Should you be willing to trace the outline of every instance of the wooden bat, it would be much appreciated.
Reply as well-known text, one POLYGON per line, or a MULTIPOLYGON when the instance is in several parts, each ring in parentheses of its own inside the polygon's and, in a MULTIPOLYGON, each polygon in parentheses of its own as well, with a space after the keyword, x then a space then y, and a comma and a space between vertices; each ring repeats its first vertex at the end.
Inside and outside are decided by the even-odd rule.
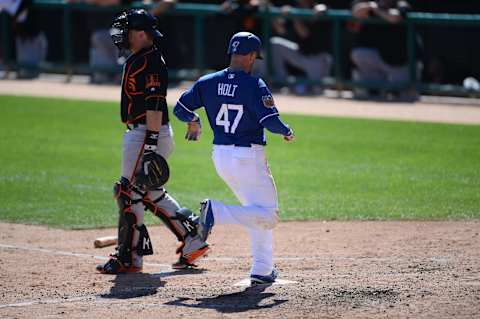
POLYGON ((97 248, 102 248, 114 245, 116 245, 118 241, 117 236, 106 236, 104 237, 100 237, 95 239, 94 242, 94 247, 97 248))

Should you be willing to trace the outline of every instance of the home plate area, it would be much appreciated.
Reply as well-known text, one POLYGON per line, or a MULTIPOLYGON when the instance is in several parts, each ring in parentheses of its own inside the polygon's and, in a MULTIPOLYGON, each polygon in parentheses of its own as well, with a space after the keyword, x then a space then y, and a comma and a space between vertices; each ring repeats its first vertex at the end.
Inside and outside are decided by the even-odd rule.
MULTIPOLYGON (((299 282, 295 281, 280 279, 277 278, 274 283, 270 284, 267 284, 267 286, 270 285, 276 286, 281 285, 286 285, 298 283, 299 282)), ((237 282, 232 286, 237 287, 247 287, 251 286, 251 283, 249 278, 247 278, 237 282)))
POLYGON ((114 247, 102 250, 94 249, 92 243, 94 238, 114 234, 116 229, 64 230, 38 226, 0 223, 0 318, 203 318, 418 318, 477 318, 480 311, 480 221, 457 221, 365 222, 292 222, 280 223, 274 235, 274 263, 279 275, 275 283, 250 286, 249 274, 251 260, 247 234, 240 229, 218 227, 210 242, 212 250, 208 257, 200 260, 196 269, 177 271, 169 267, 175 258, 176 241, 165 227, 151 227, 152 240, 156 250, 155 255, 145 258, 144 273, 113 276, 100 274, 95 271, 96 264, 105 262, 114 247))

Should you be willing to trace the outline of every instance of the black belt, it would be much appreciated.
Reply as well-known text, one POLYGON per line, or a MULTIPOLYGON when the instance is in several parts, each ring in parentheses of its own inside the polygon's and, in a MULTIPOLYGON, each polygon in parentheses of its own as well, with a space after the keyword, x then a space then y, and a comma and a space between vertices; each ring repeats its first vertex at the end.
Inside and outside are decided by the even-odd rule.
POLYGON ((130 129, 136 128, 140 127, 140 125, 146 126, 146 124, 142 123, 129 123, 131 124, 127 124, 127 128, 130 129))
MULTIPOLYGON (((248 148, 252 147, 252 144, 216 144, 214 145, 221 146, 228 146, 243 147, 250 147, 248 148)), ((254 144, 257 145, 263 145, 261 144, 254 144)))

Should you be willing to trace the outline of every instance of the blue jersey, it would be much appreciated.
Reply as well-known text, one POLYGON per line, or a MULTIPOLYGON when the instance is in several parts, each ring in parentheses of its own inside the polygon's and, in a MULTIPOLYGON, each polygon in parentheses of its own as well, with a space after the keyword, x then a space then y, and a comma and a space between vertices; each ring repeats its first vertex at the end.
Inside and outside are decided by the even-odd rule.
POLYGON ((209 122, 214 134, 213 143, 217 145, 225 145, 248 146, 255 144, 266 145, 266 140, 263 123, 272 118, 278 118, 279 114, 270 91, 263 80, 253 76, 243 71, 228 68, 221 71, 207 75, 201 78, 187 91, 182 94, 173 112, 180 118, 179 114, 188 112, 193 115, 195 110, 201 107, 205 107, 209 122))

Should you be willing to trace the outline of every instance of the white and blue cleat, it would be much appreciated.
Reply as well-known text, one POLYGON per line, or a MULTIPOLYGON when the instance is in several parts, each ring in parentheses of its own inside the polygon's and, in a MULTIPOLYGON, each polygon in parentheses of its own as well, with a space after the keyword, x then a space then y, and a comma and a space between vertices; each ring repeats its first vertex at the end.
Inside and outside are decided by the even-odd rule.
POLYGON ((253 286, 261 284, 270 284, 275 282, 278 276, 278 271, 275 269, 273 269, 270 275, 251 275, 250 278, 251 285, 253 286))
POLYGON ((205 200, 201 202, 200 212, 199 229, 200 236, 204 242, 205 241, 206 241, 211 232, 212 229, 214 224, 214 218, 211 205, 211 201, 209 199, 205 199, 205 200))

